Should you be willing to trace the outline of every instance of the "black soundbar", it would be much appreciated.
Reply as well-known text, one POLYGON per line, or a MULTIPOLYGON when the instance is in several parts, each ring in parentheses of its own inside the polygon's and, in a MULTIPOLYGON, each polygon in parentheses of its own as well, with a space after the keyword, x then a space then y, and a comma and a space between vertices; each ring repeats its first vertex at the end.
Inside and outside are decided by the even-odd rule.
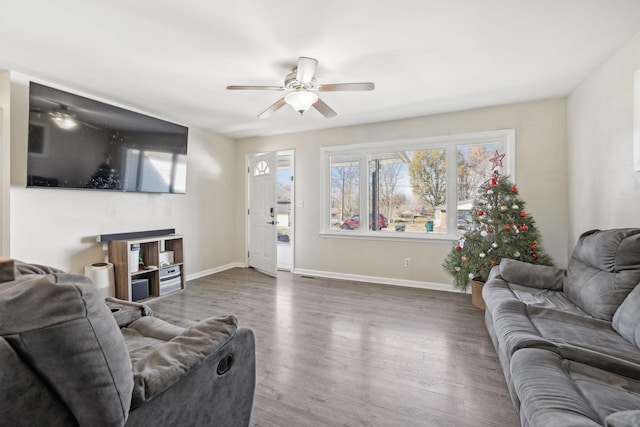
POLYGON ((146 231, 136 232, 119 233, 111 234, 105 234, 97 236, 97 242, 106 242, 114 240, 129 240, 145 238, 150 237, 163 236, 175 234, 175 229, 163 229, 146 231))

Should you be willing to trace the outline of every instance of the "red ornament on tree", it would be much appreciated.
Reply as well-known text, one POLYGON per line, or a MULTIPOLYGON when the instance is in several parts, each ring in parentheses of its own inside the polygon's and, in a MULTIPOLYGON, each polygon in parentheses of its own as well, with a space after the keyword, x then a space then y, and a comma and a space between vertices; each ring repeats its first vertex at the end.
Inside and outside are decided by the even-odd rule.
POLYGON ((530 247, 532 250, 536 250, 537 248, 537 243, 536 245, 535 243, 530 246, 530 247))
POLYGON ((538 254, 534 252, 533 254, 532 252, 532 256, 535 260, 536 259, 540 256, 538 254))
POLYGON ((459 245, 457 245, 456 247, 455 245, 455 250, 458 251, 459 251, 463 248, 459 245))
POLYGON ((525 217, 526 215, 526 213, 524 212, 520 212, 520 217, 525 217))
POLYGON ((517 187, 513 186, 512 188, 511 186, 511 192, 513 193, 517 193, 518 191, 517 187))
POLYGON ((525 231, 529 230, 529 227, 526 225, 522 225, 521 230, 525 231))
POLYGON ((484 212, 482 210, 478 210, 477 213, 478 216, 480 216, 484 215, 484 212))

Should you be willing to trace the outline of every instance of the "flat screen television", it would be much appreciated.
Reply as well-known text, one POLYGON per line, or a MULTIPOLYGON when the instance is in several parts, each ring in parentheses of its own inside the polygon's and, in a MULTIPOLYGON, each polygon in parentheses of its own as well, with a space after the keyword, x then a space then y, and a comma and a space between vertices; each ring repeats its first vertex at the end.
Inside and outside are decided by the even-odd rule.
POLYGON ((186 193, 187 148, 188 128, 172 123, 39 84, 30 82, 27 176, 27 187, 39 187, 155 193, 186 193))

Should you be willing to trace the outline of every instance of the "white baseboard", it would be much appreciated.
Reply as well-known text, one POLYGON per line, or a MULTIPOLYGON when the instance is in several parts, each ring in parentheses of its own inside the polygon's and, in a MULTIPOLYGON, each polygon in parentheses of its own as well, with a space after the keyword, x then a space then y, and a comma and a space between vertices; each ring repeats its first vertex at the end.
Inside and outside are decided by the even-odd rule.
MULTIPOLYGON (((364 282, 389 285, 452 292, 461 292, 454 288, 452 284, 447 284, 432 282, 427 282, 371 276, 359 275, 307 269, 293 269, 293 274, 317 277, 364 282)), ((242 262, 235 262, 187 275, 186 281, 192 280, 234 268, 247 268, 246 264, 242 262)), ((471 293, 469 288, 466 293, 471 293)))
POLYGON ((453 292, 461 292, 454 288, 452 284, 446 284, 431 282, 425 282, 391 278, 359 275, 304 269, 294 269, 294 274, 318 277, 365 282, 388 285, 408 287, 453 292))
POLYGON ((187 281, 197 279, 209 275, 217 273, 234 268, 246 268, 246 264, 241 262, 235 262, 224 265, 210 269, 205 270, 191 274, 187 275, 186 278, 187 281))

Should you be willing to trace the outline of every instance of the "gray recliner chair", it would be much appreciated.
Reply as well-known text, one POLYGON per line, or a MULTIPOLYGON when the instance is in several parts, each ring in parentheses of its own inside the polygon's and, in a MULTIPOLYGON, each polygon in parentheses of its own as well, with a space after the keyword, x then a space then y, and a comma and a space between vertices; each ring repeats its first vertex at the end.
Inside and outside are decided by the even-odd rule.
POLYGON ((84 276, 53 272, 49 274, 30 274, 17 274, 14 280, 0 284, 0 425, 23 426, 172 426, 247 426, 250 422, 255 386, 255 341, 251 330, 239 327, 233 315, 213 317, 199 322, 188 328, 177 327, 152 316, 148 306, 110 301, 111 307, 120 314, 118 321, 90 279, 84 276))

